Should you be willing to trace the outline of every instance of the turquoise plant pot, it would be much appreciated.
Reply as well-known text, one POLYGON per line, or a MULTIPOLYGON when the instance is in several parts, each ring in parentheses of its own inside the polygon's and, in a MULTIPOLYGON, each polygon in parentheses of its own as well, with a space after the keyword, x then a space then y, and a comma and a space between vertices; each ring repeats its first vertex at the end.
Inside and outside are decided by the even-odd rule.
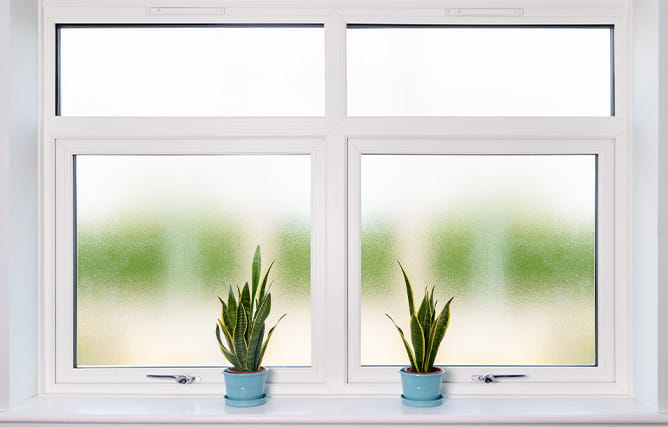
POLYGON ((223 372, 225 380, 226 392, 225 400, 227 405, 231 406, 242 407, 258 406, 266 402, 266 395, 264 390, 267 370, 263 367, 259 372, 241 373, 236 372, 227 367, 223 372))
POLYGON ((403 403, 409 406, 424 407, 438 406, 442 403, 443 399, 441 392, 442 377, 444 372, 440 367, 436 372, 426 373, 413 373, 407 371, 408 367, 400 370, 403 392, 402 399, 403 403))

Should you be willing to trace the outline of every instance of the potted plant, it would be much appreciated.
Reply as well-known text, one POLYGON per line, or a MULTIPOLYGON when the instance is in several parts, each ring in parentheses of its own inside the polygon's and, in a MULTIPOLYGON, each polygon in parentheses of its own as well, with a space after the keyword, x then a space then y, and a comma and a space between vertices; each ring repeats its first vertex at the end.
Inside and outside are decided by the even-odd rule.
POLYGON ((403 331, 389 314, 385 314, 394 324, 402 340, 410 362, 410 367, 405 367, 400 370, 403 391, 402 398, 404 404, 417 407, 431 407, 441 405, 443 398, 441 391, 441 383, 444 370, 433 365, 441 343, 444 337, 449 324, 450 314, 450 305, 454 297, 449 299, 438 315, 436 309, 437 301, 433 300, 434 288, 425 288, 425 294, 416 311, 411 283, 402 265, 399 263, 404 278, 409 308, 411 345, 407 340, 403 331))
POLYGON ((287 314, 283 314, 265 336, 265 322, 271 311, 271 285, 266 285, 273 261, 260 281, 261 263, 261 253, 259 244, 253 258, 251 270, 251 285, 247 281, 242 288, 236 287, 236 294, 230 286, 227 301, 218 296, 222 307, 221 316, 216 325, 216 337, 221 353, 233 366, 223 370, 227 393, 225 397, 227 405, 241 407, 256 406, 266 402, 266 395, 264 391, 267 369, 261 365, 268 343, 278 323, 287 314))

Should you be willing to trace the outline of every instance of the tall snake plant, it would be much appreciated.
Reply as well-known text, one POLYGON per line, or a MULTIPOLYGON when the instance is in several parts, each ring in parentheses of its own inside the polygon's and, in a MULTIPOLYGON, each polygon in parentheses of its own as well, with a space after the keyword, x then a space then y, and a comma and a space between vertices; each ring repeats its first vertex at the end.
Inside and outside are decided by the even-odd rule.
POLYGON ((260 281, 261 263, 261 255, 260 246, 258 245, 253 258, 251 272, 251 286, 247 281, 241 289, 236 285, 237 294, 234 293, 232 287, 229 288, 227 302, 218 297, 222 307, 221 316, 216 325, 216 336, 220 351, 233 366, 233 370, 239 372, 255 372, 260 370, 262 361, 269 341, 277 325, 286 314, 282 315, 273 327, 269 330, 265 340, 265 322, 271 310, 271 296, 270 289, 271 285, 267 286, 267 282, 273 261, 260 281), (220 336, 224 336, 225 342, 220 336))
POLYGON ((400 335, 409 358, 412 371, 418 373, 428 373, 434 371, 433 365, 440 346, 449 324, 450 316, 450 305, 454 297, 450 298, 437 316, 436 309, 437 301, 433 299, 434 287, 425 289, 425 294, 417 310, 415 308, 412 286, 403 266, 399 263, 405 283, 409 308, 410 322, 410 327, 412 347, 407 340, 403 331, 389 314, 385 314, 394 324, 400 335))

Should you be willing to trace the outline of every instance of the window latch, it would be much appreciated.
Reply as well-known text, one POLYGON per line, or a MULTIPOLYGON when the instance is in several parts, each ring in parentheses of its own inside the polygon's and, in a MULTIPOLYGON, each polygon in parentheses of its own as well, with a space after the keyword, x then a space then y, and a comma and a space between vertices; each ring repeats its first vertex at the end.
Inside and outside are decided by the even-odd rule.
POLYGON ((180 375, 165 375, 149 374, 145 376, 148 378, 165 379, 171 379, 175 380, 179 384, 190 384, 195 382, 199 382, 200 377, 196 376, 180 375))
POLYGON ((499 378, 513 378, 526 377, 526 374, 507 374, 503 375, 495 374, 485 374, 483 375, 474 375, 470 378, 474 381, 478 381, 487 384, 499 382, 498 381, 499 378))

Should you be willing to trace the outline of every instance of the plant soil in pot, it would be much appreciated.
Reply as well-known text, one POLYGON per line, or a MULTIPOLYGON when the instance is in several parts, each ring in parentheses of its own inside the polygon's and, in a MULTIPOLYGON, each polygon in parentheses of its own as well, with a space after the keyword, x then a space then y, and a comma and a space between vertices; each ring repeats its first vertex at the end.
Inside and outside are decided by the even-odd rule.
POLYGON ((253 260, 251 271, 251 285, 247 281, 242 288, 236 287, 237 293, 230 286, 227 301, 219 297, 221 305, 221 317, 216 324, 216 338, 220 351, 234 367, 223 370, 227 393, 225 397, 227 405, 241 407, 262 405, 267 400, 264 388, 267 370, 261 364, 269 341, 278 323, 286 315, 283 314, 265 336, 265 322, 271 311, 271 294, 267 282, 272 263, 260 281, 261 261, 260 246, 257 246, 253 260))
POLYGON ((434 286, 430 289, 425 288, 425 295, 416 310, 411 283, 403 267, 399 263, 404 279, 408 302, 410 318, 410 344, 403 331, 389 314, 385 314, 394 324, 401 338, 410 362, 411 366, 400 370, 403 390, 402 399, 403 403, 409 406, 426 407, 438 406, 442 403, 441 384, 444 371, 440 368, 434 366, 435 359, 448 327, 450 318, 450 305, 454 297, 450 298, 440 312, 437 311, 437 302, 434 298, 434 286))

